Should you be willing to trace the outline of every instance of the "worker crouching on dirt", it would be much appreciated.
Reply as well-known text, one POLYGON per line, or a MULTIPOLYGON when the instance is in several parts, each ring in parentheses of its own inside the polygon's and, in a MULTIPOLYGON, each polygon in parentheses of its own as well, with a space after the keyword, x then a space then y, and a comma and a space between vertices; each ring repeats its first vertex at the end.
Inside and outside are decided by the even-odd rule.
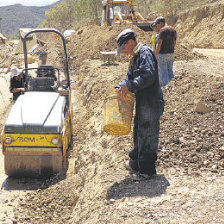
POLYGON ((15 102, 20 95, 25 91, 24 85, 24 81, 23 76, 22 69, 18 69, 17 67, 13 67, 11 70, 10 87, 10 92, 13 93, 13 101, 15 102))
POLYGON ((40 65, 37 71, 37 77, 47 77, 54 78, 55 82, 57 79, 57 78, 55 74, 55 71, 53 67, 49 65, 47 65, 47 52, 45 51, 39 51, 38 53, 39 55, 40 65))
POLYGON ((136 104, 133 133, 134 147, 128 154, 130 158, 128 164, 130 169, 135 172, 141 177, 150 177, 156 173, 156 166, 159 131, 159 120, 161 115, 163 114, 164 106, 163 94, 159 82, 158 70, 156 57, 151 48, 144 44, 136 42, 136 35, 132 29, 126 29, 118 35, 117 40, 118 48, 117 53, 127 54, 132 57, 129 66, 126 77, 116 88, 124 95, 129 91, 135 94, 136 104))
POLYGON ((47 61, 47 52, 43 51, 38 51, 40 63, 40 66, 46 65, 47 61))

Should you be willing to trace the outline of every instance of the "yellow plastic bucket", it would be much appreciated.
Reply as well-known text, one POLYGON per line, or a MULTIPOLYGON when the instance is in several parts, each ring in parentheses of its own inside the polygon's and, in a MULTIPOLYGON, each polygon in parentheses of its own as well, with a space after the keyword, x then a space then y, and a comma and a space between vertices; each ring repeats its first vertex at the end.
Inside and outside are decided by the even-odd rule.
POLYGON ((133 113, 134 99, 133 94, 129 93, 123 98, 119 92, 115 91, 108 93, 105 101, 104 108, 104 125, 103 130, 107 133, 113 135, 124 135, 129 133, 131 129, 131 124, 133 113))

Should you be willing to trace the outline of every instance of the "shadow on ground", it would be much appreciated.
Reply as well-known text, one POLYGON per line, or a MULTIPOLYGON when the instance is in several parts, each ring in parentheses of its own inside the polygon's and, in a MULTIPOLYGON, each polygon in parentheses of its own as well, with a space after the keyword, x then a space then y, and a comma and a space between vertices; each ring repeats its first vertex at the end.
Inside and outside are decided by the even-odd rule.
POLYGON ((125 197, 132 197, 143 196, 151 198, 154 197, 158 196, 165 193, 168 186, 170 186, 169 182, 168 181, 165 177, 164 175, 156 175, 156 176, 148 180, 134 181, 130 178, 127 178, 120 182, 121 183, 116 183, 108 189, 107 194, 107 200, 114 199, 119 199, 125 197))
POLYGON ((6 190, 30 190, 45 189, 65 179, 66 175, 64 171, 62 171, 62 172, 49 178, 38 179, 34 178, 14 178, 10 177, 6 178, 4 182, 2 184, 1 189, 6 190))

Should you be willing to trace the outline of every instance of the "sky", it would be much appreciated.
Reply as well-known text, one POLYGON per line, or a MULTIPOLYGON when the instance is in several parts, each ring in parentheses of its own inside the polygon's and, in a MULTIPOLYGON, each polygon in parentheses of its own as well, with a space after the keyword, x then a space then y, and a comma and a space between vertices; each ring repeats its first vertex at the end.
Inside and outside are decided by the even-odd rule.
POLYGON ((25 6, 44 6, 52 4, 58 1, 59 0, 0 0, 0 7, 5 6, 17 4, 21 4, 25 6))

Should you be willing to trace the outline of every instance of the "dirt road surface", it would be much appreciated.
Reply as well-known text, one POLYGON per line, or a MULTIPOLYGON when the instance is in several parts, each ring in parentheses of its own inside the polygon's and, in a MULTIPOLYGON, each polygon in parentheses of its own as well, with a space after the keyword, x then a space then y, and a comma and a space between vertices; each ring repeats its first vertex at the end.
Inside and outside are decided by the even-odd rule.
POLYGON ((218 58, 216 57, 224 58, 224 49, 207 49, 195 48, 194 47, 193 52, 196 52, 204 55, 208 57, 213 57, 218 58))

